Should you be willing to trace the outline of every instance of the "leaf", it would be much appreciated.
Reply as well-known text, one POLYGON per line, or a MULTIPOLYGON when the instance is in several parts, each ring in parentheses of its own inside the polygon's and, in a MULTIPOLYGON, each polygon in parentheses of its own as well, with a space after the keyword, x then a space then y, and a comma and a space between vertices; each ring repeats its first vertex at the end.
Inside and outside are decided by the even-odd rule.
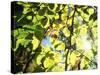
POLYGON ((61 11, 60 10, 62 6, 63 5, 57 4, 58 5, 55 10, 55 11, 59 12, 57 11, 61 11))
POLYGON ((58 53, 54 53, 53 59, 54 57, 54 62, 57 63, 62 62, 61 57, 62 59, 62 57, 61 53, 57 52, 58 53))
POLYGON ((71 36, 70 35, 70 32, 66 26, 63 30, 64 35, 67 37, 71 36))
POLYGON ((27 46, 31 41, 32 40, 22 39, 18 39, 16 43, 16 48, 14 50, 15 52, 20 45, 20 44, 25 47, 24 48, 28 47, 27 46))
POLYGON ((18 35, 18 30, 14 30, 13 32, 12 30, 12 35, 15 37, 19 36, 18 35))
POLYGON ((89 16, 91 15, 85 14, 84 13, 83 17, 86 22, 90 21, 89 20, 89 16))
POLYGON ((44 28, 41 27, 43 26, 37 25, 33 28, 36 28, 34 29, 35 33, 35 36, 40 40, 42 40, 44 36, 44 28))
POLYGON ((30 8, 27 7, 23 9, 23 14, 26 14, 30 12, 31 11, 30 8))
POLYGON ((97 12, 92 14, 91 14, 89 18, 89 20, 93 20, 91 19, 95 20, 93 21, 97 20, 97 12))
POLYGON ((72 17, 74 13, 74 12, 75 11, 71 9, 69 15, 67 16, 72 17))
POLYGON ((61 20, 66 20, 67 19, 67 15, 68 14, 64 13, 62 14, 61 15, 61 20))
POLYGON ((94 9, 92 8, 91 8, 87 9, 87 10, 89 14, 93 14, 94 13, 94 9))
POLYGON ((58 65, 55 65, 52 70, 54 72, 61 72, 65 71, 65 65, 61 63, 58 63, 58 65))
POLYGON ((88 35, 87 34, 87 28, 89 28, 85 25, 84 25, 80 27, 80 31, 79 35, 82 36, 88 35))
POLYGON ((42 26, 43 26, 47 25, 48 21, 48 18, 43 18, 41 21, 42 26))
POLYGON ((44 67, 47 68, 51 67, 54 63, 53 59, 50 59, 48 56, 43 63, 44 67))
POLYGON ((59 44, 56 48, 56 50, 64 50, 65 48, 65 44, 63 43, 59 43, 59 44))
POLYGON ((57 19, 59 19, 59 14, 56 13, 54 18, 57 19))
POLYGON ((86 10, 89 8, 87 8, 83 10, 84 13, 88 15, 89 15, 89 12, 86 10))
POLYGON ((72 24, 72 18, 69 18, 67 22, 67 24, 71 26, 72 24))
POLYGON ((83 69, 88 69, 89 65, 89 61, 85 60, 85 58, 83 58, 81 59, 80 68, 83 69))
POLYGON ((70 53, 72 54, 68 57, 70 58, 69 62, 73 67, 76 63, 77 59, 77 55, 73 52, 74 53, 70 53))
POLYGON ((32 16, 31 15, 26 17, 28 20, 32 20, 32 16))
POLYGON ((97 27, 93 27, 92 30, 93 36, 92 36, 95 40, 97 37, 97 27))
POLYGON ((91 50, 89 50, 85 52, 84 54, 90 61, 94 56, 93 51, 91 50))
POLYGON ((23 5, 25 3, 21 1, 18 1, 17 4, 19 5, 23 5))
POLYGON ((33 45, 33 50, 37 49, 39 45, 40 41, 34 36, 33 37, 32 43, 33 45))
POLYGON ((75 35, 71 37, 71 45, 73 45, 77 42, 76 41, 75 39, 76 39, 75 35))
POLYGON ((45 55, 40 53, 37 57, 36 60, 36 61, 38 65, 42 64, 41 59, 42 61, 42 59, 45 55))
POLYGON ((62 41, 58 40, 55 40, 53 44, 52 42, 53 42, 54 39, 52 38, 51 37, 50 41, 52 44, 52 47, 56 49, 57 50, 64 50, 65 49, 65 45, 62 41))
POLYGON ((40 16, 44 16, 47 9, 46 7, 43 8, 38 11, 38 13, 40 16))
POLYGON ((48 15, 54 15, 54 12, 48 9, 47 12, 48 15))
POLYGON ((30 31, 34 33, 36 37, 40 40, 43 38, 44 34, 43 35, 44 31, 44 27, 43 29, 42 26, 39 24, 35 25, 27 25, 23 26, 24 29, 30 31))
POLYGON ((28 33, 28 32, 23 29, 18 29, 18 32, 19 34, 17 39, 22 39, 26 37, 28 33))
POLYGON ((55 5, 56 4, 48 4, 48 6, 52 11, 54 9, 55 5))

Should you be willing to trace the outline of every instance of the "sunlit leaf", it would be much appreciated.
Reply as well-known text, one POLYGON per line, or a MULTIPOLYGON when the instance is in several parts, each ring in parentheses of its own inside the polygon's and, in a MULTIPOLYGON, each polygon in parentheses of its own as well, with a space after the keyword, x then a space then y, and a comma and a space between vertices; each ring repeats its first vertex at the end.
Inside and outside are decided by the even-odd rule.
POLYGON ((81 27, 80 28, 80 34, 81 36, 85 36, 87 33, 87 26, 85 25, 81 27))
POLYGON ((27 19, 30 20, 32 19, 32 16, 27 16, 27 19))
POLYGON ((81 69, 87 69, 89 66, 89 61, 88 61, 84 58, 82 58, 81 61, 80 65, 81 69))
POLYGON ((54 57, 53 57, 55 62, 58 63, 59 62, 63 62, 61 61, 61 57, 62 57, 60 53, 56 52, 58 53, 54 53, 54 57))
POLYGON ((33 50, 35 50, 38 46, 40 42, 34 35, 33 37, 32 43, 33 45, 33 50))
POLYGON ((46 58, 43 64, 44 64, 44 67, 47 68, 51 67, 54 63, 54 61, 52 59, 48 58, 46 58))
POLYGON ((59 63, 58 65, 54 66, 55 67, 51 70, 54 72, 63 72, 65 70, 64 66, 66 65, 59 63))
POLYGON ((42 61, 42 58, 46 55, 42 54, 39 54, 36 59, 36 61, 38 65, 42 64, 41 59, 42 61))
POLYGON ((18 30, 14 30, 13 32, 15 33, 12 33, 15 38, 18 34, 18 30))
POLYGON ((77 56, 74 52, 72 53, 71 53, 69 62, 71 62, 69 63, 73 66, 76 64, 77 56))
POLYGON ((70 35, 70 32, 66 26, 63 30, 64 35, 67 37, 71 36, 70 35))
POLYGON ((18 39, 16 43, 16 48, 13 50, 16 51, 20 44, 26 48, 27 46, 31 41, 31 40, 19 39, 18 39))
POLYGON ((94 9, 93 8, 89 8, 88 11, 89 14, 93 14, 94 13, 94 9))

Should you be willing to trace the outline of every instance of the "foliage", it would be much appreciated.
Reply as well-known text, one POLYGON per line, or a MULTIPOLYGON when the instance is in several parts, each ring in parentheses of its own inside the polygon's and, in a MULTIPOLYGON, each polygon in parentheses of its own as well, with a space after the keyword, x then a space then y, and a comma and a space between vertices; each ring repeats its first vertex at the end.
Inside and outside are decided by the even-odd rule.
POLYGON ((12 8, 14 8, 15 9, 11 11, 13 12, 11 17, 12 17, 14 23, 12 25, 11 35, 12 39, 12 47, 11 47, 14 58, 13 63, 14 61, 14 73, 18 73, 35 72, 48 72, 59 71, 76 70, 93 69, 97 68, 97 7, 93 6, 89 6, 83 5, 84 6, 79 5, 75 5, 59 4, 39 3, 23 2, 18 1, 16 2, 12 2, 12 8))

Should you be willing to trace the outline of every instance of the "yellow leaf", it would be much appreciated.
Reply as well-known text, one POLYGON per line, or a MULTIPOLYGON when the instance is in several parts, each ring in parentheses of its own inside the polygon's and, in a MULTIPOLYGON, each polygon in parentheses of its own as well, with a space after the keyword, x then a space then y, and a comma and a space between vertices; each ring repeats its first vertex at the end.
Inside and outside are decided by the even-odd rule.
POLYGON ((67 14, 65 13, 61 15, 61 20, 66 20, 67 14))
POLYGON ((85 18, 85 21, 89 22, 89 16, 91 15, 85 14, 84 13, 83 18, 85 18))
POLYGON ((73 67, 75 65, 77 58, 76 54, 73 52, 70 56, 70 63, 73 67))
POLYGON ((65 71, 65 65, 60 63, 58 64, 54 67, 53 67, 52 71, 55 72, 61 72, 65 71))
POLYGON ((83 44, 82 41, 78 36, 76 39, 77 50, 78 49, 82 49, 83 44))
POLYGON ((56 48, 56 50, 64 50, 65 49, 65 45, 62 41, 56 40, 55 40, 54 44, 51 45, 55 48, 56 45, 58 45, 56 48))
POLYGON ((97 36, 97 28, 95 27, 92 28, 93 37, 96 38, 97 36))
POLYGON ((89 14, 93 14, 94 13, 94 9, 93 8, 89 8, 88 11, 89 14))
POLYGON ((64 43, 61 43, 57 46, 56 50, 64 50, 65 48, 65 44, 64 43))
POLYGON ((72 36, 71 39, 71 45, 74 45, 76 41, 75 42, 76 37, 74 36, 72 36))
POLYGON ((61 62, 61 57, 62 57, 60 53, 58 52, 53 54, 55 55, 53 56, 54 60, 56 63, 61 62))
POLYGON ((32 43, 33 45, 33 50, 35 50, 38 46, 40 42, 34 35, 33 37, 32 43))
POLYGON ((64 35, 67 37, 71 36, 70 35, 70 32, 66 26, 63 30, 64 35))
POLYGON ((72 18, 69 18, 67 22, 67 24, 71 26, 72 24, 72 18))
POLYGON ((91 51, 93 50, 89 50, 84 53, 84 54, 87 58, 91 60, 94 56, 93 52, 91 51))
POLYGON ((43 63, 45 68, 47 68, 51 67, 54 63, 54 61, 48 57, 47 57, 44 62, 45 63, 43 63))
POLYGON ((39 65, 43 62, 41 62, 42 58, 46 55, 42 54, 39 54, 36 59, 37 64, 39 65))
POLYGON ((83 69, 84 69, 84 67, 89 65, 89 62, 84 58, 81 59, 80 68, 83 69))
POLYGON ((86 25, 81 27, 80 26, 80 31, 79 35, 82 36, 88 35, 87 34, 87 26, 86 25))
POLYGON ((47 44, 45 47, 42 47, 42 51, 46 53, 52 50, 50 48, 47 44))
POLYGON ((64 13, 68 12, 68 6, 66 5, 63 11, 64 13))

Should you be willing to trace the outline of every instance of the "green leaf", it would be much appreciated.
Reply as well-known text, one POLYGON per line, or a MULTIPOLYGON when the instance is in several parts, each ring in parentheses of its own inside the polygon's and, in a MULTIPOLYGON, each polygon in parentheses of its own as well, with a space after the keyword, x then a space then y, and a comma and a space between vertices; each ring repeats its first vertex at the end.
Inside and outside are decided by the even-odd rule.
POLYGON ((19 36, 18 35, 18 30, 14 30, 13 32, 12 30, 12 35, 15 37, 19 36))
POLYGON ((31 9, 26 7, 26 8, 23 9, 23 14, 26 14, 30 12, 31 10, 31 9))
POLYGON ((88 15, 89 15, 89 12, 86 10, 89 8, 87 8, 83 10, 84 13, 88 15))
POLYGON ((48 15, 54 15, 54 12, 48 9, 47 12, 48 15))
POLYGON ((45 26, 48 22, 48 18, 43 18, 41 21, 42 26, 45 26))
POLYGON ((58 11, 60 10, 61 6, 59 3, 58 6, 57 6, 55 11, 59 12, 58 11))
POLYGON ((40 16, 44 16, 47 9, 46 7, 43 8, 38 11, 38 13, 40 16))
POLYGON ((19 34, 17 39, 22 39, 26 37, 28 33, 29 32, 27 32, 23 29, 18 29, 18 32, 19 34))
POLYGON ((18 1, 17 4, 22 5, 25 3, 21 1, 18 1))
POLYGON ((16 51, 17 49, 20 45, 20 44, 26 48, 27 46, 31 41, 32 40, 22 39, 18 39, 16 43, 16 48, 13 50, 16 51))
POLYGON ((26 17, 28 20, 32 20, 32 16, 31 15, 26 17))
POLYGON ((48 4, 48 6, 52 11, 54 8, 55 4, 48 4))
POLYGON ((93 21, 97 20, 97 13, 94 13, 90 15, 89 20, 93 20, 91 19, 95 20, 93 21))

